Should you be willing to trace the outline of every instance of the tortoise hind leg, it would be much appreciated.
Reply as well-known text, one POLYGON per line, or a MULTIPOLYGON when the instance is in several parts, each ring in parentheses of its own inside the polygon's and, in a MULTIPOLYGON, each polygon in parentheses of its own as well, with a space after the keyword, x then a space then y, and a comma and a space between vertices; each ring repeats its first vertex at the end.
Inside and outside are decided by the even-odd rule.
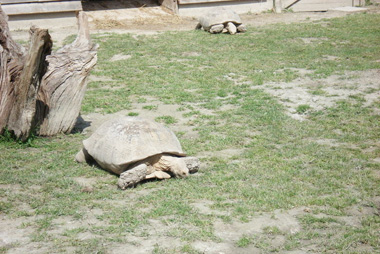
POLYGON ((75 162, 76 161, 79 163, 83 163, 85 162, 90 163, 94 161, 94 160, 91 155, 90 155, 84 147, 76 154, 75 158, 75 162))

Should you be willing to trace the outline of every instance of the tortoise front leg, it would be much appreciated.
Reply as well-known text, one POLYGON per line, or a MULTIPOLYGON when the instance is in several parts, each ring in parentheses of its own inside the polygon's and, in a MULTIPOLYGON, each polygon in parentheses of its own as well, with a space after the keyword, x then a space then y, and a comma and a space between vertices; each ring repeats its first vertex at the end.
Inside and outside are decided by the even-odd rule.
POLYGON ((236 34, 237 30, 236 26, 231 22, 228 22, 226 27, 229 33, 233 35, 234 34, 236 34))
POLYGON ((127 188, 136 186, 139 182, 145 179, 148 173, 148 166, 144 163, 142 163, 120 174, 120 179, 119 177, 118 184, 119 188, 123 189, 123 190, 127 188))
POLYGON ((162 179, 168 179, 172 177, 167 173, 163 171, 154 171, 154 172, 148 175, 147 175, 145 179, 155 179, 153 178, 162 179))

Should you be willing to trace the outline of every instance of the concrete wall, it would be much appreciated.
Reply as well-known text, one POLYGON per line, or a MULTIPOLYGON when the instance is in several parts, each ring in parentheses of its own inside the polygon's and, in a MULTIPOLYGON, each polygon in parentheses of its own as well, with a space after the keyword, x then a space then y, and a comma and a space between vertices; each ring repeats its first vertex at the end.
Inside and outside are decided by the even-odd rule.
MULTIPOLYGON (((302 0, 297 3, 289 8, 295 12, 308 11, 325 11, 340 7, 352 6, 353 1, 354 2, 354 6, 358 6, 360 2, 360 0, 308 0, 302 0)), ((283 8, 285 8, 291 4, 294 3, 294 0, 282 0, 283 8)), ((361 0, 362 4, 364 4, 365 0, 361 0)))
POLYGON ((218 2, 211 2, 192 4, 185 4, 187 5, 179 4, 178 12, 180 16, 185 16, 198 17, 205 14, 212 8, 221 6, 225 7, 229 7, 237 13, 239 14, 248 13, 257 13, 273 9, 273 0, 251 0, 249 1, 236 1, 230 2, 226 1, 218 2))
POLYGON ((67 27, 76 25, 76 13, 82 10, 82 5, 80 0, 0 0, 1 6, 3 10, 9 17, 9 26, 11 30, 28 30, 33 24, 41 28, 48 28, 46 29, 67 27))
MULTIPOLYGON (((248 13, 258 13, 274 9, 273 8, 273 0, 252 0, 248 1, 244 0, 240 1, 223 1, 211 2, 214 0, 193 0, 196 1, 203 1, 202 3, 188 4, 181 4, 181 0, 179 0, 179 16, 185 16, 198 17, 204 14, 214 7, 222 6, 230 8, 239 14, 248 13)), ((331 10, 335 8, 348 6, 352 6, 352 2, 354 2, 354 6, 359 6, 360 0, 300 0, 291 7, 290 9, 296 12, 305 11, 324 11, 331 10)), ((282 8, 285 8, 295 2, 297 0, 282 0, 282 8)), ((361 0, 362 5, 366 0, 361 0)), ((188 2, 192 0, 187 0, 186 2, 188 2)), ((380 0, 374 0, 379 2, 380 0)))
POLYGON ((75 12, 65 12, 61 13, 53 13, 37 14, 19 15, 15 15, 9 16, 9 21, 8 23, 11 30, 24 30, 28 29, 33 25, 37 26, 40 28, 50 29, 54 29, 73 26, 77 26, 77 20, 75 12))

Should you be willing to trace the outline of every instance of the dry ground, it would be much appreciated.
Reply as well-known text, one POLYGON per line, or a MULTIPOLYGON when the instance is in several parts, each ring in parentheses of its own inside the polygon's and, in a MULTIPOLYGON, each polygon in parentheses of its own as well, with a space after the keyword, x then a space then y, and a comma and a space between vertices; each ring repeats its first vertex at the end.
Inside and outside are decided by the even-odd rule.
MULTIPOLYGON (((365 89, 379 88, 379 70, 348 74, 352 77, 349 82, 343 81, 339 77, 333 76, 322 80, 312 81, 306 77, 302 77, 294 82, 290 88, 288 83, 272 83, 262 86, 266 91, 275 96, 288 107, 290 115, 298 119, 303 120, 302 114, 294 113, 298 105, 307 104, 316 109, 332 105, 336 100, 363 93, 365 89), (323 93, 312 96, 306 92, 311 86, 311 82, 313 87, 318 86, 323 93), (367 84, 356 90, 358 83, 367 84)), ((194 29, 197 21, 193 19, 176 17, 157 6, 134 6, 140 8, 116 9, 105 11, 94 11, 97 7, 89 4, 86 8, 91 22, 92 33, 103 33, 108 32, 142 34, 154 34, 163 31, 194 29)), ((234 243, 246 234, 261 233, 265 227, 276 226, 283 232, 293 234, 300 230, 300 225, 296 217, 301 214, 310 213, 310 209, 306 207, 285 211, 276 211, 266 214, 262 214, 247 223, 235 222, 227 224, 222 221, 215 222, 214 226, 217 236, 225 240, 221 243, 195 242, 192 246, 203 253, 243 253, 241 248, 237 248, 234 243)), ((30 229, 21 226, 29 221, 9 220, 0 214, 0 247, 18 242, 18 247, 10 249, 8 253, 47 253, 53 246, 30 242, 30 229)), ((113 246, 112 253, 150 253, 153 249, 155 244, 159 243, 161 247, 171 247, 180 246, 180 242, 174 238, 163 237, 161 231, 165 229, 163 222, 151 220, 150 227, 143 232, 150 232, 148 236, 135 237, 131 235, 130 244, 117 246, 113 246)), ((262 14, 242 15, 242 21, 251 26, 259 26, 278 23, 306 22, 349 15, 351 13, 332 11, 321 13, 290 13, 276 14, 268 13, 262 14)), ((69 217, 52 222, 55 226, 51 233, 59 235, 66 230, 82 226, 85 223, 102 226, 102 222, 96 219, 98 210, 88 211, 85 221, 81 223, 69 217)), ((84 115, 82 128, 86 132, 91 132, 101 123, 115 115, 92 114, 84 115), (91 126, 87 126, 85 122, 91 122, 91 126)), ((155 101, 154 102, 159 108, 146 117, 153 119, 159 115, 170 115, 178 113, 176 105, 168 105, 155 101)), ((63 31, 53 31, 53 38, 60 45, 64 37, 75 32, 75 28, 69 28, 63 31)), ((216 213, 210 207, 210 203, 200 201, 192 205, 202 213, 209 214, 216 213)), ((349 223, 356 223, 355 219, 367 213, 375 213, 379 211, 359 211, 352 206, 352 217, 346 218, 349 223)), ((279 235, 269 240, 272 245, 281 244, 283 236, 279 235)), ((379 97, 379 92, 371 94, 365 93, 368 103, 379 97)), ((26 39, 25 31, 16 31, 14 34, 16 39, 26 39)), ((253 247, 244 249, 244 253, 261 253, 259 249, 253 247)), ((134 112, 140 112, 145 104, 140 103, 132 106, 134 112)), ((93 184, 78 177, 77 181, 85 187, 89 187, 93 184)), ((172 128, 183 131, 184 126, 179 120, 172 128)), ((232 79, 238 83, 240 78, 230 73, 225 77, 232 79)), ((95 237, 88 234, 84 234, 79 237, 85 239, 95 237)), ((298 250, 297 253, 305 253, 318 250, 298 250)), ((186 130, 187 135, 198 135, 190 130, 186 130)), ((370 12, 378 12, 379 8, 371 7, 370 12)), ((224 151, 229 156, 233 155, 235 151, 224 151)), ((146 106, 153 103, 147 98, 146 106)), ((325 56, 333 61, 335 56, 325 56)), ((177 120, 182 117, 173 115, 177 120)), ((67 249, 68 254, 74 250, 67 249)), ((122 55, 118 58, 128 58, 122 55)), ((0 186, 3 189, 10 186, 0 186)), ((17 186, 11 187, 17 191, 17 186)), ((301 73, 305 70, 297 70, 301 73)))

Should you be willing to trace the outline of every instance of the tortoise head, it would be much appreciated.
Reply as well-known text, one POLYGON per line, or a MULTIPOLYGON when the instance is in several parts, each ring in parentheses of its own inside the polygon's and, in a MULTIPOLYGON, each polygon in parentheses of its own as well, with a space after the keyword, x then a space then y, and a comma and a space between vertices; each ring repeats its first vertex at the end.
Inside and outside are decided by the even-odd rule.
POLYGON ((176 177, 181 178, 187 177, 189 174, 189 170, 186 164, 184 159, 183 161, 183 158, 170 155, 163 155, 160 160, 160 161, 164 161, 164 164, 168 165, 167 170, 168 171, 176 177))
POLYGON ((171 171, 176 177, 183 178, 187 177, 189 174, 189 169, 188 169, 184 160, 180 158, 177 158, 177 163, 175 163, 172 167, 171 171))

